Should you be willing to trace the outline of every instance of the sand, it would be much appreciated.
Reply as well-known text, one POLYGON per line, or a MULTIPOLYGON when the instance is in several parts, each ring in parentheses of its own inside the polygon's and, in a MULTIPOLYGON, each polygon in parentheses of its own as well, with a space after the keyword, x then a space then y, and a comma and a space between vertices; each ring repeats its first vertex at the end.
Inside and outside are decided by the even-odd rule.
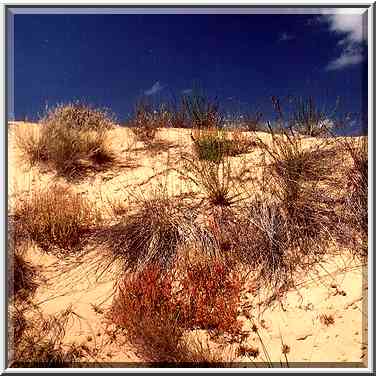
MULTIPOLYGON (((267 305, 260 295, 255 296, 250 292, 245 292, 242 301, 242 313, 239 318, 243 323, 244 329, 251 331, 246 343, 260 348, 260 356, 256 359, 248 357, 237 357, 235 361, 252 364, 266 360, 259 337, 251 330, 251 321, 246 318, 248 312, 253 313, 263 342, 272 361, 286 366, 286 360, 281 351, 282 342, 291 348, 287 356, 290 366, 333 366, 324 363, 331 363, 347 367, 352 366, 367 367, 367 300, 368 288, 366 275, 367 267, 346 256, 330 257, 313 271, 301 277, 298 283, 299 288, 290 290, 282 301, 267 305), (323 323, 322 315, 332 316, 333 320, 328 326, 323 323)), ((41 265, 49 282, 39 287, 33 300, 45 314, 54 314, 70 307, 74 313, 64 340, 66 344, 85 344, 89 350, 84 360, 88 362, 143 362, 125 338, 116 337, 111 326, 107 325, 103 311, 110 305, 115 281, 114 274, 108 273, 97 282, 95 275, 85 265, 75 268, 65 265, 66 272, 59 275, 55 257, 43 254, 36 245, 31 245, 26 256, 35 264, 41 265)), ((192 147, 189 130, 173 129, 162 129, 157 136, 167 144, 163 151, 147 151, 140 142, 136 142, 128 129, 120 128, 111 131, 112 144, 119 158, 119 165, 112 170, 89 175, 84 181, 72 184, 73 188, 95 202, 106 212, 111 212, 107 199, 125 200, 137 185, 146 195, 159 179, 147 180, 165 169, 166 164, 173 165, 178 159, 180 152, 192 147)), ((21 197, 30 190, 48 185, 56 180, 53 171, 27 166, 16 146, 11 132, 16 128, 39 130, 37 124, 20 123, 9 123, 9 165, 8 188, 10 205, 15 197, 21 197)), ((182 178, 173 170, 166 179, 170 192, 177 194, 198 190, 182 178)), ((259 157, 258 152, 242 157, 256 162, 259 157)), ((229 345, 222 353, 226 360, 226 351, 230 352, 234 349, 229 345)), ((58 178, 62 183, 67 184, 64 179, 58 178)), ((158 181, 165 179, 163 173, 158 181)))

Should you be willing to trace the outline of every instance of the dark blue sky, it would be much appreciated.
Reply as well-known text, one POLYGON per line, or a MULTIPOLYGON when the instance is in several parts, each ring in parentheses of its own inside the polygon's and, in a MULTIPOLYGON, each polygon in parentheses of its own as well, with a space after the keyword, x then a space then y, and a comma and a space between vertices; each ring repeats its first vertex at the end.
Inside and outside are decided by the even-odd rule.
POLYGON ((245 111, 258 107, 269 116, 271 109, 270 96, 301 95, 312 95, 320 102, 333 105, 337 96, 341 96, 343 108, 347 111, 357 112, 364 111, 367 91, 367 72, 364 37, 359 31, 362 16, 352 16, 286 15, 243 14, 239 15, 192 14, 148 15, 73 15, 24 15, 16 14, 14 20, 14 93, 16 120, 25 117, 34 118, 48 105, 75 100, 83 100, 97 106, 110 108, 122 122, 133 109, 136 100, 146 92, 152 100, 162 100, 190 89, 196 82, 211 96, 217 96, 226 111, 245 111))

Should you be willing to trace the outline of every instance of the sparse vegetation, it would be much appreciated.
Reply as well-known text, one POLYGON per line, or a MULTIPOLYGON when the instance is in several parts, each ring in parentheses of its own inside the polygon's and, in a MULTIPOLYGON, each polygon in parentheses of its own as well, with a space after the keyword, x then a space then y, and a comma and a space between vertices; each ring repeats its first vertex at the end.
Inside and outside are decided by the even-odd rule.
POLYGON ((130 124, 133 132, 138 140, 144 143, 148 146, 152 144, 155 139, 157 131, 163 125, 160 121, 157 111, 154 112, 151 105, 145 100, 142 100, 137 103, 134 118, 132 119, 130 124))
MULTIPOLYGON (((65 345, 63 340, 69 319, 75 313, 70 309, 58 315, 47 317, 36 311, 31 312, 33 294, 39 285, 38 272, 22 252, 25 241, 35 242, 41 250, 59 256, 57 263, 71 261, 70 255, 83 267, 97 272, 97 281, 107 271, 113 279, 115 291, 109 310, 96 302, 90 303, 91 310, 106 317, 108 325, 120 331, 142 360, 158 365, 216 366, 223 363, 222 353, 199 338, 192 343, 187 339, 200 330, 212 340, 233 345, 237 357, 260 361, 264 357, 268 365, 274 364, 253 317, 274 300, 280 300, 294 284, 297 273, 310 271, 331 252, 343 255, 346 247, 358 256, 367 257, 368 213, 368 138, 337 139, 328 137, 334 125, 325 110, 318 108, 312 98, 299 98, 292 102, 293 110, 285 120, 279 100, 272 98, 279 119, 273 127, 268 123, 268 133, 259 133, 261 112, 242 119, 242 128, 225 130, 218 104, 199 92, 183 97, 179 107, 159 106, 156 110, 146 101, 139 102, 130 125, 135 138, 146 146, 144 152, 151 152, 157 143, 157 131, 164 127, 193 128, 184 135, 193 139, 193 149, 174 156, 177 160, 161 172, 153 164, 153 175, 141 183, 131 181, 129 187, 137 184, 136 196, 131 189, 115 198, 118 187, 109 186, 107 205, 110 209, 105 221, 102 212, 82 194, 78 193, 70 186, 50 182, 44 187, 34 187, 24 195, 18 194, 11 210, 8 288, 12 304, 11 327, 12 367, 43 367, 70 366, 85 355, 83 346, 65 345), (171 192, 165 185, 161 191, 147 186, 147 195, 140 190, 156 176, 178 173, 171 192), (240 302, 250 294, 256 297, 246 315, 240 302), (251 330, 245 332, 239 317, 240 312, 252 323, 251 330), (175 196, 174 188, 182 180, 184 193, 175 196), (257 344, 242 341, 252 335, 257 344), (190 190, 189 181, 198 191, 190 190), (351 238, 351 245, 341 240, 351 238), (261 292, 268 294, 263 302, 261 292), (23 300, 26 307, 16 305, 23 300), (314 141, 304 136, 317 137, 314 141)), ((67 104, 51 109, 41 121, 41 126, 15 133, 17 145, 29 162, 53 166, 59 174, 69 178, 82 176, 88 171, 98 171, 116 160, 107 138, 114 123, 109 113, 78 104, 67 104)), ((317 317, 324 326, 335 324, 333 315, 323 314, 317 317)), ((287 366, 290 347, 281 340, 281 352, 287 366)))
POLYGON ((183 105, 192 125, 192 128, 197 129, 206 129, 221 128, 223 124, 223 117, 220 112, 219 104, 216 100, 212 100, 201 91, 203 90, 195 89, 191 94, 183 97, 183 105))
POLYGON ((44 367, 53 368, 72 367, 74 362, 79 360, 83 356, 83 352, 81 348, 72 344, 71 346, 64 346, 63 341, 69 321, 72 319, 74 312, 69 309, 55 315, 45 316, 36 307, 23 309, 13 308, 10 314, 8 338, 11 350, 10 366, 16 368, 33 368, 44 367))
POLYGON ((99 256, 105 258, 105 263, 121 263, 123 270, 140 270, 149 265, 158 265, 164 268, 168 268, 174 263, 179 245, 185 241, 190 235, 190 220, 195 214, 186 203, 169 196, 165 189, 155 189, 148 198, 140 194, 135 196, 134 201, 138 205, 130 205, 127 212, 110 227, 100 231, 96 236, 99 241, 100 246, 98 250, 99 256))
POLYGON ((330 194, 330 185, 334 182, 333 175, 336 155, 334 149, 330 149, 330 142, 317 143, 312 146, 304 147, 302 139, 295 135, 292 130, 283 130, 276 135, 270 127, 272 139, 270 143, 259 139, 261 148, 265 151, 271 161, 264 172, 269 175, 272 195, 278 198, 288 220, 292 236, 291 240, 294 245, 303 248, 311 248, 312 244, 336 225, 335 199, 330 194))
POLYGON ((273 104, 278 116, 278 121, 287 122, 289 128, 294 130, 297 134, 313 137, 320 137, 330 135, 336 125, 332 119, 335 115, 338 109, 338 101, 333 109, 330 111, 324 107, 320 109, 313 97, 309 96, 308 98, 300 97, 289 97, 287 113, 284 112, 283 105, 279 99, 275 97, 272 97, 273 104))

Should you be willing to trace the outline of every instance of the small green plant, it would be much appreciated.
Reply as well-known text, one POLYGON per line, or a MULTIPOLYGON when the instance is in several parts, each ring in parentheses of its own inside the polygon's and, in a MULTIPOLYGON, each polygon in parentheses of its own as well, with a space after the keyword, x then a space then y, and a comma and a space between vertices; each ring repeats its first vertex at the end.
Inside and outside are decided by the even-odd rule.
POLYGON ((227 139, 225 134, 223 131, 215 129, 213 130, 198 130, 193 133, 192 137, 197 155, 200 160, 204 160, 216 162, 220 162, 225 156, 230 154, 230 149, 232 144, 231 140, 227 139))
POLYGON ((256 144, 252 138, 239 129, 235 129, 231 131, 225 131, 221 129, 216 128, 212 129, 194 129, 192 132, 191 137, 194 142, 194 146, 197 156, 201 160, 205 160, 218 163, 223 160, 227 156, 236 156, 244 153, 248 153, 256 144))

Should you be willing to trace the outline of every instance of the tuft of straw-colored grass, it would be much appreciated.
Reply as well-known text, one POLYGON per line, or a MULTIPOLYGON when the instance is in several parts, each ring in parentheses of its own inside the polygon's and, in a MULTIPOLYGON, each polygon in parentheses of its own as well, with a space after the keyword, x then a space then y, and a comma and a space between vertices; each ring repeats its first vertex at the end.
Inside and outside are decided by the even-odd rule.
POLYGON ((73 191, 70 187, 57 184, 54 184, 45 188, 41 188, 29 192, 27 196, 18 199, 15 203, 13 210, 17 227, 32 240, 36 242, 46 251, 69 252, 74 250, 79 244, 85 240, 85 235, 94 226, 100 222, 101 215, 94 205, 81 195, 73 191))
POLYGON ((60 175, 69 178, 75 178, 83 176, 90 170, 100 170, 113 164, 115 157, 110 145, 109 132, 115 126, 107 112, 79 104, 68 104, 66 105, 59 105, 49 110, 41 120, 38 129, 31 129, 25 132, 16 131, 15 140, 19 148, 27 160, 32 164, 41 163, 49 165, 60 175))

